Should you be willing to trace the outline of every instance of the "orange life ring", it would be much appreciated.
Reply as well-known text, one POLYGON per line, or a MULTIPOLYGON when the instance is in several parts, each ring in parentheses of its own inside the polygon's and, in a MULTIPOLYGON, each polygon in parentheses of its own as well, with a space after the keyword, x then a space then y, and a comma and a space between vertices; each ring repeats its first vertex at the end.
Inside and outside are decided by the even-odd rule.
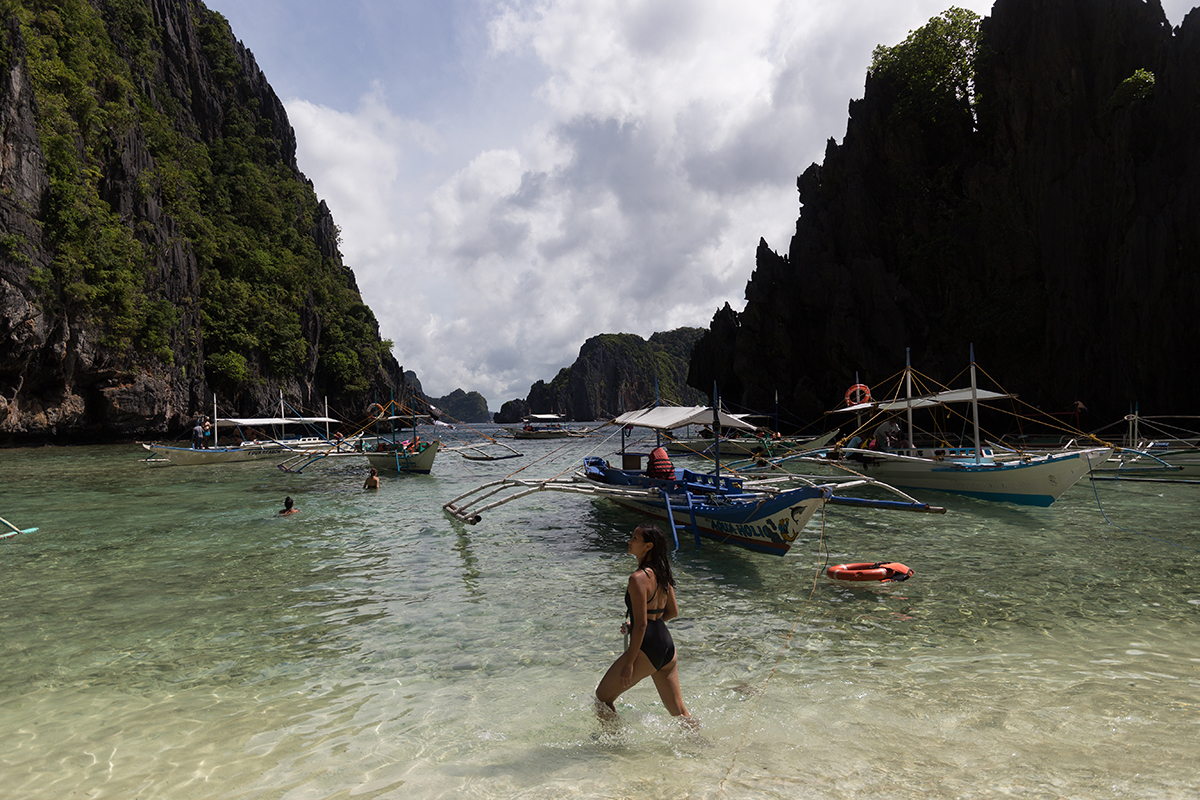
POLYGON ((856 405, 862 403, 867 403, 871 401, 871 396, 869 387, 863 384, 855 384, 848 389, 845 394, 845 400, 848 405, 856 405))
POLYGON ((913 570, 898 562, 877 562, 875 563, 864 563, 842 564, 834 566, 828 568, 827 573, 830 577, 838 580, 857 581, 878 581, 882 582, 903 581, 913 576, 913 570))

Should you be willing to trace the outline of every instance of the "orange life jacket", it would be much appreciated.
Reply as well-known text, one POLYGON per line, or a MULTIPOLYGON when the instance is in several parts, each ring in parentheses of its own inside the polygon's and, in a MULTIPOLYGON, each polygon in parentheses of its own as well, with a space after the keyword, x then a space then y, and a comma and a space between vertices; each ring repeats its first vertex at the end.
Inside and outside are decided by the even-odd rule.
POLYGON ((651 451, 646 471, 646 475, 649 477, 669 480, 674 479, 675 475, 673 465, 665 448, 660 446, 651 451))

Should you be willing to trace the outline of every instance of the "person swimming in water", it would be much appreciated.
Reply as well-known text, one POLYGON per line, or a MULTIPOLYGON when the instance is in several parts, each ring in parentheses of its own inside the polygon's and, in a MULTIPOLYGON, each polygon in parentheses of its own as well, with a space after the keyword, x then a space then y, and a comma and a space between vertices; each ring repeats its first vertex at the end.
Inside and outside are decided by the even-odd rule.
POLYGON ((603 719, 614 719, 616 715, 614 702, 622 693, 648 676, 652 677, 664 706, 672 716, 683 717, 686 723, 695 724, 684 703, 679 684, 675 646, 665 622, 678 616, 673 577, 668 557, 665 537, 658 527, 646 523, 635 529, 630 537, 627 552, 638 558, 638 567, 629 578, 625 600, 630 623, 621 629, 630 633, 628 648, 606 672, 596 689, 597 711, 603 719))
POLYGON ((298 509, 294 508, 293 499, 289 496, 284 499, 284 508, 279 512, 279 516, 283 516, 298 513, 298 509))

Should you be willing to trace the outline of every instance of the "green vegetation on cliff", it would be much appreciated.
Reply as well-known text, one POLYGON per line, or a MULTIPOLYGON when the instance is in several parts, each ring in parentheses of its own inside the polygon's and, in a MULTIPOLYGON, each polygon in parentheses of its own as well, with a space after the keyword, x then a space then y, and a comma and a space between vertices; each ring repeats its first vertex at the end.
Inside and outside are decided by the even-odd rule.
POLYGON ((430 400, 431 404, 439 409, 453 421, 468 423, 491 422, 491 416, 488 410, 486 400, 478 391, 466 392, 460 388, 443 397, 430 400))
POLYGON ((697 328, 681 328, 671 331, 654 333, 648 341, 637 335, 624 333, 598 335, 585 341, 574 364, 561 370, 549 384, 540 381, 532 385, 528 399, 529 411, 535 413, 558 412, 577 420, 590 420, 610 417, 625 411, 651 405, 658 401, 665 404, 702 404, 708 401, 706 394, 687 387, 686 380, 692 347, 704 331, 697 328))
POLYGON ((53 255, 50 270, 38 269, 33 276, 47 306, 72 314, 102 314, 106 324, 106 345, 120 350, 138 344, 158 351, 163 344, 163 325, 172 322, 172 313, 146 297, 143 286, 150 267, 149 253, 101 195, 102 169, 117 141, 139 122, 127 65, 117 55, 96 9, 82 0, 64 0, 58 3, 5 2, 4 13, 19 19, 39 112, 38 129, 50 184, 43 228, 53 255))
POLYGON ((916 115, 921 121, 940 122, 947 117, 970 111, 974 101, 976 58, 979 51, 980 16, 966 9, 952 7, 911 33, 904 42, 891 47, 880 45, 873 50, 870 74, 877 78, 892 81, 900 89, 896 109, 899 113, 916 115))
POLYGON ((185 103, 163 79, 161 35, 145 0, 54 0, 3 0, 2 9, 19 22, 37 102, 39 136, 50 182, 45 228, 53 259, 33 276, 44 308, 72 317, 85 316, 102 324, 103 345, 134 364, 149 356, 172 362, 171 334, 185 309, 162 298, 156 260, 167 243, 114 208, 122 180, 136 183, 136 203, 160 206, 177 225, 165 227, 194 253, 199 270, 198 309, 208 382, 229 392, 253 381, 293 377, 308 369, 313 344, 316 348, 316 381, 334 393, 362 392, 390 351, 391 342, 380 341, 375 317, 361 299, 332 242, 322 248, 320 229, 328 216, 276 134, 279 128, 250 91, 226 20, 197 2, 190 2, 191 15, 221 103, 215 135, 204 141, 185 103), (139 132, 150 152, 135 174, 125 174, 138 157, 127 150, 139 132))

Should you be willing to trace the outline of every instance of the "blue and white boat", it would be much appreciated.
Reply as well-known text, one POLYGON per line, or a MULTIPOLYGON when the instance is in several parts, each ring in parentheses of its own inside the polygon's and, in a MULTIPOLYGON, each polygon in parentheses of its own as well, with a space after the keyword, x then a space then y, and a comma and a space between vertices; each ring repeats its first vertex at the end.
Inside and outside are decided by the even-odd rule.
POLYGON ((714 423, 714 431, 724 426, 754 428, 736 417, 704 407, 657 406, 620 416, 610 423, 622 427, 621 467, 613 467, 602 457, 586 457, 583 468, 568 479, 533 480, 508 478, 487 483, 444 504, 444 511, 464 523, 477 524, 488 510, 539 491, 559 491, 606 499, 631 511, 663 523, 678 544, 680 537, 691 533, 697 545, 706 539, 762 553, 785 555, 814 514, 828 504, 850 504, 887 509, 944 513, 944 509, 922 504, 906 494, 869 478, 807 480, 797 475, 758 481, 720 473, 719 463, 710 474, 675 467, 671 479, 651 478, 641 467, 642 453, 630 453, 623 441, 633 428, 646 428, 659 433, 701 421, 714 423), (900 501, 840 496, 835 492, 862 486, 880 487, 900 497, 900 501))

